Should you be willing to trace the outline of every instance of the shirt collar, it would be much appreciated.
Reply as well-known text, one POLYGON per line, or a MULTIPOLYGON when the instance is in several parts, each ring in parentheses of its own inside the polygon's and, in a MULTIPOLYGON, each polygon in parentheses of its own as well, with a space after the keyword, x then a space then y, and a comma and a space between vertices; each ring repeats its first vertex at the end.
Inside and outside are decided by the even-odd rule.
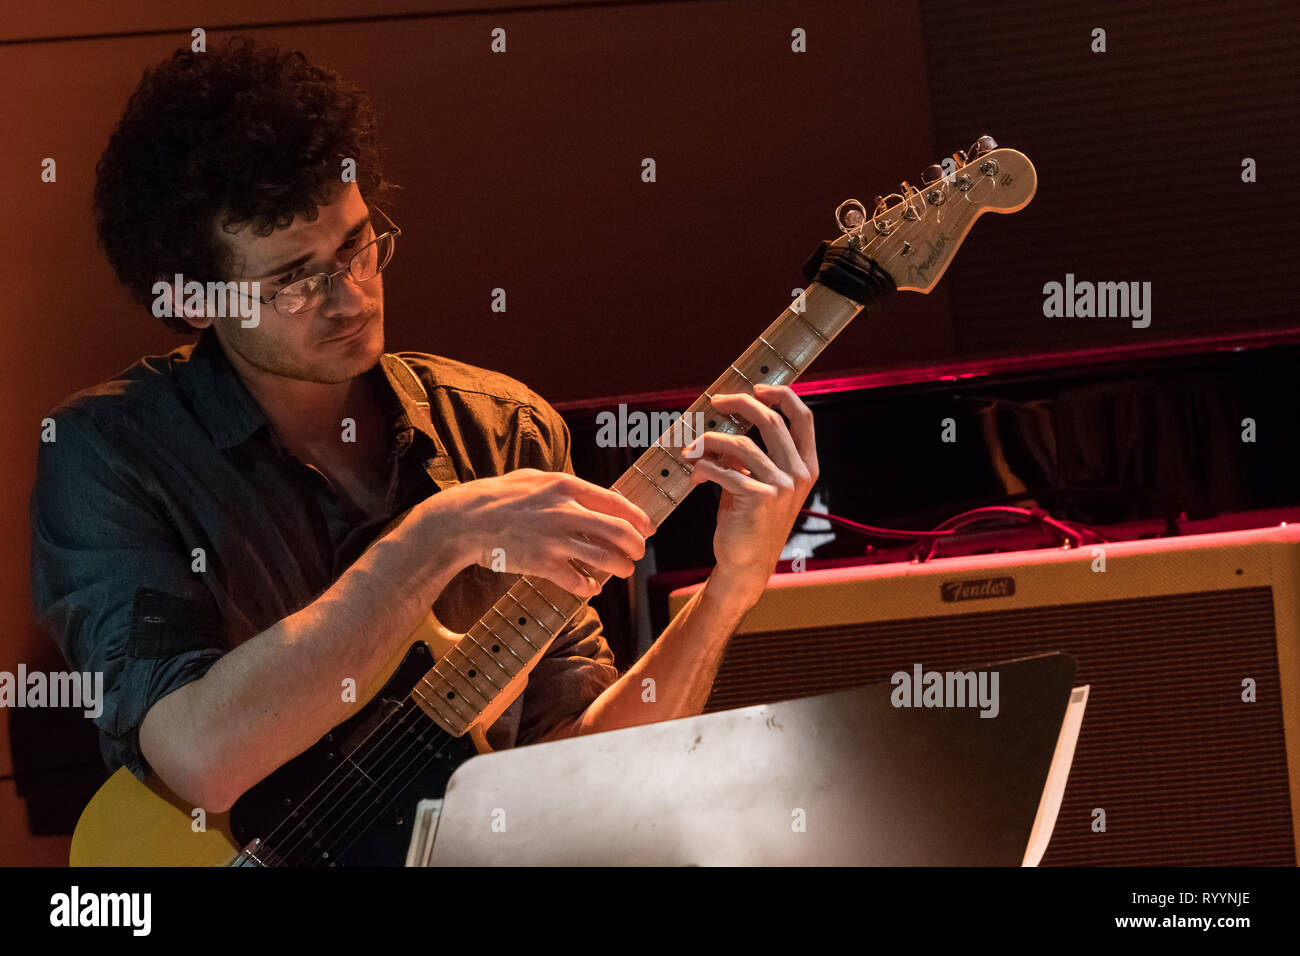
POLYGON ((177 374, 177 385, 188 397, 200 422, 209 433, 218 447, 224 450, 241 444, 268 423, 260 407, 227 359, 214 331, 210 327, 203 330, 177 374))
MULTIPOLYGON (((210 327, 203 330, 177 374, 178 386, 188 397, 200 422, 218 447, 224 450, 244 443, 269 424, 263 411, 228 360, 214 331, 210 327)), ((410 447, 416 431, 430 439, 432 450, 424 465, 431 477, 442 487, 457 483, 456 473, 444 445, 433 424, 426 389, 409 365, 396 355, 384 352, 377 365, 366 373, 374 378, 390 425, 390 437, 394 454, 399 456, 410 447)))

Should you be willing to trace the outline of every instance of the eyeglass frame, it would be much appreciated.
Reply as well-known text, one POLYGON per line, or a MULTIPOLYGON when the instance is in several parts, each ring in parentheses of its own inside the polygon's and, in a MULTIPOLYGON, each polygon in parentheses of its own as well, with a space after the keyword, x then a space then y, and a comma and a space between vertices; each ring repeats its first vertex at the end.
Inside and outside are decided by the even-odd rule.
MULTIPOLYGON (((349 259, 346 265, 332 273, 315 273, 295 280, 277 291, 269 298, 255 296, 261 304, 272 306, 277 313, 289 317, 299 316, 315 310, 328 298, 332 291, 334 279, 344 272, 350 273, 351 267, 356 258, 369 248, 390 235, 394 241, 393 251, 395 252, 395 240, 402 235, 402 231, 387 214, 377 207, 369 208, 370 215, 368 222, 373 228, 373 220, 376 213, 382 217, 391 228, 375 235, 373 239, 357 249, 349 259), (275 299, 280 295, 299 283, 306 282, 323 276, 325 280, 324 296, 320 302, 310 308, 295 312, 281 312, 275 304, 275 299)), ((385 263, 377 268, 375 276, 379 275, 389 263, 385 263)), ((370 281, 358 279, 353 276, 355 282, 370 281)))

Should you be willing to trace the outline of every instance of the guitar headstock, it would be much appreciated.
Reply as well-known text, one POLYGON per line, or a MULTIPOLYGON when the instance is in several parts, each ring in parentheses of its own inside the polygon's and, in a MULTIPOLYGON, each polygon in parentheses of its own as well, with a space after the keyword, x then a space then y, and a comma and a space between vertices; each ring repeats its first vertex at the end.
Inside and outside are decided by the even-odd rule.
POLYGON ((976 140, 969 150, 959 151, 941 165, 935 164, 923 171, 921 188, 902 182, 899 191, 877 198, 870 218, 862 203, 849 199, 835 211, 843 235, 831 245, 847 244, 872 259, 891 277, 899 290, 930 292, 944 273, 975 219, 986 212, 1013 213, 1027 205, 1036 191, 1036 171, 1027 157, 1018 151, 998 147, 992 137, 985 135, 976 140))

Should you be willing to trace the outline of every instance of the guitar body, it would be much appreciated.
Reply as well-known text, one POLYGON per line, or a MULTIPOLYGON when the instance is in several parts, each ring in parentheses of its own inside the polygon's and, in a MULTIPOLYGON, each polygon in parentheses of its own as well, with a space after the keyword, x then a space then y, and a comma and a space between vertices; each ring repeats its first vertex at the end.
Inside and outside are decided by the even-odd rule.
MULTIPOLYGON (((469 735, 451 739, 449 744, 433 752, 417 775, 398 790, 381 789, 377 798, 375 788, 364 778, 337 784, 342 775, 331 776, 339 763, 358 748, 369 745, 373 726, 398 710, 409 697, 413 686, 435 664, 428 647, 421 641, 411 645, 401 665, 377 695, 361 711, 326 735, 321 741, 248 790, 230 809, 230 828, 236 843, 245 848, 258 838, 269 842, 269 852, 256 851, 260 861, 271 865, 320 866, 403 866, 411 839, 416 806, 421 799, 442 797, 453 770, 477 752, 469 735), (366 825, 340 823, 329 826, 333 839, 314 839, 321 834, 296 833, 282 846, 276 836, 291 809, 311 803, 315 794, 327 792, 331 801, 357 809, 356 817, 366 825)), ((407 748, 405 741, 392 746, 407 748)))
MULTIPOLYGON (((410 635, 413 639, 388 677, 368 698, 365 706, 315 744, 246 792, 226 814, 206 814, 200 830, 194 806, 169 790, 155 774, 143 783, 125 768, 119 768, 97 792, 80 817, 72 841, 69 863, 73 866, 222 866, 236 864, 242 849, 258 837, 264 840, 329 776, 337 762, 363 743, 367 729, 407 698, 413 686, 458 639, 431 615, 410 635)), ((376 807, 372 821, 344 851, 322 861, 318 852, 309 860, 294 858, 297 865, 403 865, 410 840, 415 807, 420 799, 441 797, 452 772, 469 757, 489 750, 481 726, 452 742, 396 795, 387 795, 383 807, 376 807)), ((347 793, 336 793, 334 798, 350 799, 347 793)))
POLYGON ((72 841, 69 860, 70 866, 223 866, 232 863, 239 852, 229 828, 228 814, 207 814, 201 831, 196 832, 197 821, 191 814, 194 807, 170 791, 155 774, 143 783, 124 767, 118 769, 98 790, 80 816, 72 841))

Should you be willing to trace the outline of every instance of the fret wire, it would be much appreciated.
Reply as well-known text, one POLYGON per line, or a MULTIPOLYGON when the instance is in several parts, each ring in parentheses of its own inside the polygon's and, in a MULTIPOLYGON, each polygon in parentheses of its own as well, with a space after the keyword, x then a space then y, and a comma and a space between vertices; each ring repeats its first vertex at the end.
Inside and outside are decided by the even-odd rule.
POLYGON ((735 371, 746 383, 750 385, 751 389, 753 388, 754 384, 750 379, 733 364, 732 364, 729 370, 735 371))
POLYGON ((666 498, 674 505, 678 504, 678 500, 664 490, 651 478, 634 463, 632 467, 648 482, 654 487, 666 498))
MULTIPOLYGON (((446 656, 436 664, 434 670, 452 693, 458 695, 453 697, 447 697, 445 693, 441 697, 454 706, 457 700, 463 701, 472 711, 472 719, 482 713, 482 708, 475 708, 473 704, 463 694, 463 692, 457 693, 458 690, 449 677, 443 672, 436 668, 444 663, 449 663, 446 656)), ((485 696, 484 701, 489 700, 485 696)), ((483 696, 480 691, 480 696, 483 696)))
POLYGON ((464 719, 455 705, 454 699, 448 699, 444 696, 438 693, 436 688, 429 682, 427 676, 420 680, 433 691, 434 697, 438 702, 437 704, 423 693, 419 695, 429 706, 442 713, 441 705, 445 701, 451 705, 451 709, 455 712, 453 717, 449 717, 445 714, 441 715, 451 723, 464 719))
MULTIPOLYGON (((499 666, 501 666, 486 648, 475 639, 471 632, 466 631, 463 637, 467 639, 482 651, 499 666)), ((473 663, 473 658, 463 651, 461 655, 473 663)), ((455 646, 459 648, 461 642, 459 640, 455 646)), ((483 676, 487 677, 486 672, 483 676)), ((509 675, 509 671, 505 672, 509 675)), ((503 671, 506 668, 502 667, 503 671)))
POLYGON ((513 629, 522 637, 527 644, 535 650, 540 650, 528 638, 528 636, 503 614, 493 605, 491 610, 496 613, 513 629))
POLYGON ((690 430, 688 419, 690 412, 688 408, 687 413, 679 417, 676 421, 672 422, 656 440, 651 447, 659 447, 667 451, 667 446, 663 444, 664 440, 675 430, 684 435, 689 435, 677 447, 685 447, 694 437, 690 430))
MULTIPOLYGON (((713 408, 713 411, 723 415, 732 421, 733 424, 738 428, 743 430, 744 427, 741 422, 732 415, 713 408)), ((713 395, 707 391, 702 394, 711 404, 713 400, 713 395)))
POLYGON ((504 646, 522 665, 526 666, 526 662, 521 658, 518 655, 510 644, 493 631, 480 619, 476 624, 482 626, 495 638, 498 646, 504 646))
POLYGON ((692 430, 689 422, 685 415, 678 421, 684 423, 683 428, 690 436, 687 440, 682 443, 682 446, 688 445, 698 437, 692 430))
POLYGON ((688 465, 670 452, 667 448, 658 442, 656 442, 653 447, 657 448, 681 468, 689 475, 693 473, 693 467, 688 465))
MULTIPOLYGON (((451 659, 451 655, 457 650, 458 646, 452 648, 452 650, 441 659, 445 662, 464 678, 465 682, 471 686, 475 693, 479 696, 486 702, 491 703, 491 698, 484 694, 474 683, 472 679, 457 667, 451 659)), ((462 650, 462 657, 466 656, 462 650)))
MULTIPOLYGON (((506 668, 504 666, 495 654, 482 645, 475 641, 475 644, 481 648, 489 660, 505 673, 508 679, 512 679, 515 675, 506 668)), ((488 677, 485 671, 483 676, 488 677)), ((496 686, 496 681, 491 681, 496 686)))
POLYGON ((513 589, 506 592, 506 596, 508 597, 521 608, 526 611, 532 616, 533 620, 549 634, 554 636, 554 632, 542 622, 537 614, 530 608, 513 595, 513 589))
MULTIPOLYGON (((482 676, 486 679, 496 688, 499 690, 501 689, 485 670, 483 670, 481 665, 471 657, 463 650, 458 642, 448 653, 447 657, 453 652, 457 652, 461 653, 463 659, 467 661, 472 665, 471 669, 482 674, 482 676)), ((477 641, 473 642, 477 645, 477 641)), ((510 673, 507 671, 507 675, 510 673)))
POLYGON ((810 322, 804 318, 802 314, 797 312, 793 312, 794 317, 805 325, 826 345, 829 341, 825 335, 810 322))
POLYGON ((789 361, 787 357, 768 342, 764 336, 760 335, 758 340, 761 342, 771 351, 789 368, 798 374, 801 370, 789 361))
POLYGON ((561 617, 565 616, 562 611, 552 603, 541 591, 536 588, 526 576, 520 579, 528 587, 540 596, 546 604, 552 608, 561 617))

